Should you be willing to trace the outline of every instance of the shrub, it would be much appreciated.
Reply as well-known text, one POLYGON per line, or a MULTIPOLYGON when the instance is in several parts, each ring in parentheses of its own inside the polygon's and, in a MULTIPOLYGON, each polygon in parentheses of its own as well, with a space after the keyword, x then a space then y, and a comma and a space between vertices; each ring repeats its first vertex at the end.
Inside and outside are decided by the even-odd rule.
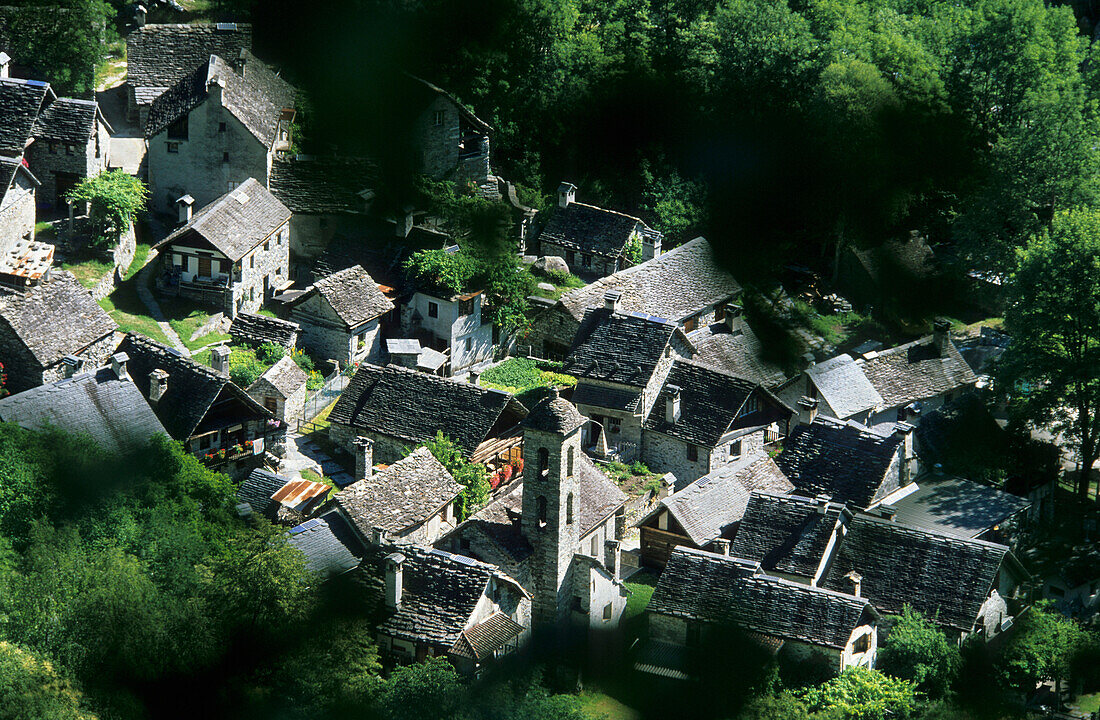
POLYGON ((556 286, 570 288, 578 288, 583 287, 587 284, 581 278, 569 272, 560 270, 545 270, 542 274, 547 280, 556 286))
POLYGON ((642 462, 635 460, 630 466, 630 471, 635 475, 650 475, 651 473, 650 469, 642 462))
POLYGON ((287 353, 286 348, 277 344, 268 342, 261 345, 256 353, 257 357, 263 362, 270 365, 274 364, 284 357, 287 353))

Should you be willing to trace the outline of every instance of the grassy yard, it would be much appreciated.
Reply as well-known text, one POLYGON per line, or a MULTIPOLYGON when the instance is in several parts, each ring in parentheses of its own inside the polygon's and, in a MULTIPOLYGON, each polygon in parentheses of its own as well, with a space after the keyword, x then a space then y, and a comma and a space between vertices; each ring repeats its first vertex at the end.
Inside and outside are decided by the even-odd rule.
POLYGON ((138 297, 133 282, 127 282, 122 284, 109 296, 100 302, 101 307, 112 317, 119 326, 119 330, 123 332, 136 332, 147 336, 161 343, 168 343, 167 339, 154 319, 148 315, 148 310, 138 297))
POLYGON ((1095 712, 1100 712, 1100 692, 1090 694, 1082 695, 1077 698, 1076 704, 1081 713, 1088 714, 1095 712))
POLYGON ((525 406, 529 408, 546 396, 549 388, 553 386, 571 386, 576 384, 576 378, 559 372, 562 364, 535 360, 528 358, 511 358, 481 373, 479 385, 513 393, 525 406))
POLYGON ((124 276, 123 280, 130 280, 145 264, 149 253, 151 249, 150 245, 143 243, 137 243, 135 249, 134 257, 124 276))
POLYGON ((534 294, 541 297, 557 300, 565 293, 572 289, 583 287, 587 284, 578 277, 570 273, 552 272, 546 275, 539 274, 531 273, 536 283, 548 283, 554 286, 553 290, 535 288, 534 294))
POLYGON ((56 239, 56 234, 53 223, 48 221, 42 221, 40 222, 36 222, 34 231, 36 239, 44 242, 56 239))
POLYGON ((602 692, 590 690, 585 690, 579 696, 583 713, 594 720, 637 720, 641 719, 641 713, 629 707, 618 700, 602 692))
POLYGON ((83 286, 90 289, 95 287, 99 281, 113 271, 114 266, 112 262, 109 262, 97 257, 90 257, 86 256, 73 258, 61 264, 61 268, 72 273, 83 286))
POLYGON ((213 308, 199 305, 181 298, 157 299, 169 323, 189 350, 197 350, 212 343, 230 340, 228 333, 210 332, 192 340, 192 335, 202 326, 209 321, 215 313, 213 308))
POLYGON ((631 592, 622 620, 625 622, 635 617, 641 616, 648 604, 655 588, 658 578, 652 572, 642 569, 631 576, 625 585, 631 592))

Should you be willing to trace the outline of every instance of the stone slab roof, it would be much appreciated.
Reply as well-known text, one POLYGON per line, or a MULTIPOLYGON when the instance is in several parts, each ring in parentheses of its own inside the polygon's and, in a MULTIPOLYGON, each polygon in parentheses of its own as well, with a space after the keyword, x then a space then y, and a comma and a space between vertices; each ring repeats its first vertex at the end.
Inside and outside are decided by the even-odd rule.
POLYGON ((761 454, 742 461, 722 466, 662 500, 659 507, 641 520, 639 525, 665 507, 685 531, 694 544, 701 547, 720 537, 728 536, 728 531, 741 520, 753 491, 781 494, 789 493, 794 488, 767 454, 761 454))
POLYGON ((620 308, 626 312, 634 312, 664 318, 678 322, 706 308, 741 293, 741 286, 728 271, 717 264, 708 241, 700 237, 657 257, 598 280, 585 287, 568 292, 559 299, 559 306, 579 321, 583 319, 586 309, 603 306, 605 292, 618 289, 622 294, 620 308))
POLYGON ((977 382, 977 377, 949 339, 944 343, 944 352, 939 351, 930 336, 907 344, 866 355, 861 362, 863 373, 882 397, 886 408, 897 407, 970 386, 977 382))
POLYGON ((127 82, 147 100, 139 99, 139 104, 146 103, 193 72, 208 61, 212 54, 229 59, 238 57, 242 49, 252 49, 252 27, 247 24, 226 25, 202 24, 148 24, 133 31, 127 37, 127 82))
POLYGON ((500 552, 500 556, 482 558, 506 568, 516 568, 531 555, 532 547, 521 529, 523 481, 518 481, 461 524, 455 531, 459 536, 475 527, 493 542, 500 552))
POLYGON ((414 444, 425 441, 441 431, 455 442, 467 457, 471 456, 506 412, 515 413, 517 422, 528 413, 526 409, 508 393, 480 387, 468 383, 395 366, 381 367, 362 363, 357 372, 339 398, 330 415, 330 421, 393 437, 414 444))
POLYGON ((626 502, 627 497, 619 488, 583 451, 575 462, 575 473, 577 485, 577 512, 579 536, 583 536, 615 512, 626 502))
POLYGON ((120 379, 110 367, 75 376, 0 399, 0 421, 18 424, 29 429, 51 426, 70 433, 89 435, 106 454, 117 456, 142 451, 154 435, 167 433, 133 382, 128 379, 120 379))
POLYGON ((361 193, 377 187, 379 176, 378 169, 374 162, 365 158, 301 156, 273 160, 269 185, 272 192, 296 214, 365 214, 366 200, 361 193))
POLYGON ((288 398, 308 381, 308 376, 290 356, 284 356, 261 375, 248 389, 250 393, 263 382, 278 390, 284 398, 288 398))
POLYGON ((324 298, 339 318, 350 328, 389 312, 394 308, 393 302, 382 293, 374 279, 359 264, 316 280, 313 287, 314 291, 324 298))
POLYGON ((578 202, 572 202, 566 207, 555 207, 539 238, 540 243, 551 243, 582 252, 614 258, 622 254, 635 229, 644 224, 640 219, 618 212, 578 202))
POLYGON ((289 478, 275 473, 265 468, 256 468, 239 484, 237 491, 237 502, 248 504, 254 513, 274 522, 280 503, 272 497, 291 480, 289 478))
POLYGON ((674 363, 651 411, 644 423, 645 429, 680 439, 685 442, 706 447, 715 447, 722 436, 728 432, 740 413, 742 406, 757 386, 751 382, 692 362, 678 359, 674 363), (665 410, 672 386, 680 388, 681 417, 674 424, 667 421, 665 410))
POLYGON ((37 139, 67 143, 82 146, 88 142, 95 132, 97 119, 101 117, 97 103, 93 101, 70 98, 60 98, 45 107, 35 121, 32 132, 37 139))
POLYGON ((827 495, 837 502, 848 503, 861 508, 869 507, 879 496, 889 479, 890 466, 897 453, 901 439, 894 434, 883 434, 851 421, 846 423, 819 417, 810 425, 799 425, 792 429, 777 460, 779 466, 802 495, 827 495))
POLYGON ((58 362, 66 355, 76 355, 93 343, 114 331, 118 326, 98 304, 72 274, 66 271, 53 270, 50 280, 33 287, 24 294, 12 294, 0 299, 0 319, 7 324, 43 367, 48 367, 58 362))
POLYGON ((860 413, 883 406, 883 398, 868 379, 857 362, 849 354, 842 354, 808 367, 805 372, 823 398, 833 409, 839 419, 846 419, 860 413))
POLYGON ((393 534, 404 533, 423 523, 462 493, 464 489, 426 447, 421 447, 387 468, 373 473, 372 478, 359 480, 340 491, 333 499, 352 522, 362 537, 370 539, 374 527, 380 527, 393 534))
POLYGON ((897 513, 896 519, 900 523, 936 532, 970 538, 978 536, 1031 506, 1029 500, 980 483, 953 476, 924 475, 917 479, 918 490, 893 503, 897 513))
POLYGON ((252 313, 241 312, 236 315, 230 327, 229 333, 236 343, 257 346, 269 342, 289 349, 294 347, 300 327, 297 323, 285 320, 252 313))
POLYGON ((821 500, 753 491, 747 503, 731 547, 731 555, 760 563, 765 570, 811 578, 815 575, 836 524, 845 510, 842 505, 821 500))
POLYGON ((10 155, 21 155, 33 133, 34 126, 44 101, 53 98, 54 94, 48 83, 14 78, 0 78, 0 153, 10 155))
POLYGON ((572 398, 573 403, 579 405, 584 404, 604 408, 615 409, 634 412, 638 408, 641 397, 641 387, 633 390, 612 387, 608 387, 587 383, 582 379, 575 387, 572 398))
POLYGON ((738 559, 682 547, 673 550, 650 601, 647 611, 709 623, 733 625, 743 631, 835 649, 844 649, 856 628, 876 618, 877 614, 867 600, 754 572, 738 559))
POLYGON ((553 388, 550 395, 537 403, 523 422, 524 427, 555 433, 565 436, 570 434, 586 422, 586 418, 581 415, 573 404, 559 396, 557 389, 553 388))
POLYGON ((481 622, 462 632, 451 650, 454 654, 470 658, 477 661, 492 657, 493 653, 500 648, 507 642, 512 640, 522 633, 523 627, 501 612, 497 611, 481 622))
POLYGON ((209 243, 231 261, 237 262, 285 223, 290 222, 291 212, 261 184, 254 178, 249 178, 236 188, 226 193, 197 212, 190 221, 173 232, 153 247, 159 249, 173 244, 199 238, 209 243))
POLYGON ((697 362, 746 379, 768 388, 773 388, 784 382, 786 374, 782 368, 764 357, 764 349, 756 335, 745 323, 738 333, 732 333, 725 323, 715 323, 709 326, 700 328, 686 335, 697 352, 693 359, 697 362))
POLYGON ((587 311, 575 338, 570 353, 565 362, 564 372, 582 378, 600 380, 641 387, 647 384, 677 330, 676 323, 665 319, 634 313, 615 313, 603 308, 594 308, 587 311))
POLYGON ((333 510, 318 517, 307 521, 289 530, 287 540, 288 544, 302 552, 305 558, 307 570, 323 578, 327 578, 354 570, 361 562, 363 554, 362 547, 351 529, 340 515, 333 510))

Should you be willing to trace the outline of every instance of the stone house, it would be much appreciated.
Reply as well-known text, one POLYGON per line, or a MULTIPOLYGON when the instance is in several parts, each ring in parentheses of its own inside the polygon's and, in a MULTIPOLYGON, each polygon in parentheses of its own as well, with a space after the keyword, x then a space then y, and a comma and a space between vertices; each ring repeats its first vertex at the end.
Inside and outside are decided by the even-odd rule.
POLYGON ((851 420, 865 425, 870 424, 871 416, 882 408, 883 399, 867 378, 862 369, 849 354, 843 354, 812 365, 804 370, 801 382, 797 378, 786 384, 780 392, 785 401, 794 405, 804 396, 818 401, 817 412, 822 415, 844 421, 851 420))
POLYGON ((618 212, 575 201, 576 186, 563 182, 558 189, 558 204, 538 236, 538 255, 562 257, 573 273, 582 277, 598 278, 608 276, 642 261, 661 255, 661 233, 651 229, 640 219, 618 212))
MULTIPOLYGON (((788 375, 785 369, 767 357, 764 346, 744 318, 741 306, 731 302, 715 310, 714 321, 697 327, 694 331, 687 333, 688 340, 695 349, 694 361, 758 384, 778 394, 786 381, 788 375)), ((785 400, 789 406, 794 404, 785 400)))
POLYGON ((918 476, 915 481, 917 489, 890 505, 897 521, 904 524, 940 533, 1003 543, 1010 534, 1010 529, 1025 521, 1034 504, 1031 499, 1014 495, 988 485, 935 471, 918 476))
POLYGON ((409 105, 413 143, 419 152, 418 169, 435 180, 447 179, 476 185, 485 193, 491 195, 498 193, 495 180, 491 180, 489 136, 491 128, 447 92, 429 82, 409 75, 409 85, 400 98, 409 105))
POLYGON ((288 423, 302 417, 306 398, 308 376, 291 357, 285 356, 266 370, 247 390, 248 394, 267 409, 275 418, 288 423))
POLYGON ((423 290, 417 290, 402 309, 402 326, 406 333, 422 340, 430 347, 449 356, 449 362, 444 374, 455 375, 468 370, 474 366, 492 360, 493 348, 493 328, 491 323, 484 320, 482 314, 485 295, 480 290, 445 298, 423 290))
POLYGON ((242 50, 252 50, 252 25, 227 23, 211 24, 145 24, 142 19, 139 27, 127 36, 127 98, 130 120, 144 128, 150 113, 150 107, 156 99, 207 61, 212 54, 229 59, 239 58, 242 50))
POLYGON ((53 259, 53 246, 34 241, 36 216, 35 197, 39 182, 19 158, 0 157, 0 235, 0 283, 18 289, 23 289, 40 281, 47 273, 53 259), (26 262, 33 259, 36 253, 43 258, 38 262, 26 262))
POLYGON ((765 574, 758 563, 694 549, 678 548, 673 551, 646 610, 650 642, 636 662, 635 669, 667 677, 688 679, 693 665, 716 651, 738 651, 728 644, 739 633, 745 641, 756 642, 779 653, 780 657, 817 666, 835 675, 851 667, 874 667, 877 653, 879 613, 867 598, 802 584, 765 574))
POLYGON ((191 217, 188 197, 180 200, 182 226, 154 246, 164 259, 157 287, 163 293, 187 297, 216 307, 231 318, 240 312, 255 312, 275 293, 289 284, 290 211, 253 178, 249 178, 237 188, 222 195, 191 217))
POLYGON ((526 408, 508 393, 392 365, 381 367, 364 363, 360 366, 330 413, 330 437, 336 446, 354 454, 354 441, 362 435, 374 442, 374 459, 379 462, 392 463, 404 458, 408 449, 433 437, 440 431, 457 445, 467 459, 477 462, 491 460, 493 452, 521 442, 519 423, 527 414, 526 408))
POLYGON ((35 121, 32 131, 33 141, 26 151, 27 163, 41 183, 37 199, 40 206, 47 208, 64 208, 67 203, 65 197, 70 190, 86 178, 94 177, 108 168, 110 156, 110 139, 113 132, 95 101, 70 98, 59 98, 44 106, 35 121))
POLYGON ((289 529, 287 543, 298 549, 304 556, 307 570, 325 580, 355 570, 361 563, 363 550, 347 523, 334 511, 329 511, 289 529))
POLYGON ((252 178, 267 187, 275 154, 290 148, 290 131, 294 116, 295 90, 248 53, 240 58, 226 59, 212 55, 152 103, 145 129, 148 152, 148 168, 151 209, 162 213, 171 212, 178 198, 190 195, 198 206, 206 205, 252 178))
POLYGON ((383 293, 370 275, 358 265, 319 279, 294 301, 290 317, 302 327, 301 342, 319 358, 333 360, 343 365, 349 365, 363 361, 376 362, 382 357, 381 326, 383 318, 394 309, 393 302, 383 293))
POLYGON ((56 270, 51 272, 48 280, 30 288, 25 293, 0 296, 0 353, 8 379, 6 388, 15 393, 68 377, 85 367, 101 367, 115 352, 118 342, 115 336, 116 324, 70 272, 56 270))
POLYGON ((323 483, 279 475, 263 467, 256 467, 239 483, 237 491, 237 510, 240 517, 256 516, 265 518, 271 522, 286 525, 297 525, 315 514, 325 502, 332 486, 323 483))
POLYGON ((377 471, 373 470, 373 444, 368 438, 356 440, 356 481, 339 492, 334 498, 336 508, 356 531, 364 544, 370 543, 379 544, 385 541, 429 545, 457 525, 459 498, 464 489, 426 447, 418 448, 399 461, 377 471))
POLYGON ((647 567, 664 568, 673 547, 682 546, 728 554, 728 543, 733 537, 753 491, 783 494, 795 489, 767 453, 757 453, 740 461, 727 464, 690 483, 677 483, 677 491, 661 499, 652 510, 636 523, 640 530, 641 563, 647 567))

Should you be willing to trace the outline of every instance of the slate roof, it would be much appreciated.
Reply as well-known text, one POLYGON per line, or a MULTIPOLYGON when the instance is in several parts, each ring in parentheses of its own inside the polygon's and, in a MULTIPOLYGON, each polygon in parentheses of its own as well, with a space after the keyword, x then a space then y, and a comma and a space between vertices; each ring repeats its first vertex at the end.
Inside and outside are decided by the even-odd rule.
POLYGON ((233 262, 238 261, 290 219, 292 213, 260 183, 254 178, 249 178, 236 188, 226 193, 197 212, 188 223, 177 229, 153 247, 157 249, 198 238, 206 241, 233 262))
POLYGON ((1002 562, 1011 555, 1007 547, 989 542, 933 533, 882 519, 857 514, 850 522, 848 531, 822 583, 827 588, 845 590, 851 583, 844 576, 853 570, 862 576, 862 594, 884 613, 900 614, 905 604, 942 624, 967 632, 972 629, 980 608, 992 589, 1002 562))
POLYGON ((78 354, 89 345, 114 331, 117 325, 70 272, 55 269, 51 273, 51 279, 31 288, 24 294, 13 294, 0 299, 0 319, 7 323, 41 366, 48 367, 60 361, 65 355, 78 354))
POLYGON ((627 497, 619 488, 583 451, 576 460, 574 469, 577 486, 577 512, 579 536, 583 536, 612 514, 627 501, 627 497))
POLYGON ((703 547, 717 538, 725 536, 732 526, 741 521, 753 490, 784 495, 794 488, 767 454, 761 454, 742 461, 720 467, 662 500, 660 505, 638 523, 640 525, 666 507, 696 546, 703 547))
POLYGON ((148 104, 161 93, 192 73, 197 68, 207 63, 212 54, 229 59, 238 57, 241 49, 250 49, 252 44, 252 25, 244 24, 221 28, 212 24, 148 24, 131 32, 127 37, 127 82, 136 92, 138 104, 148 104))
POLYGON ((271 191, 296 214, 365 214, 366 201, 360 193, 376 188, 379 178, 378 168, 373 161, 363 158, 299 156, 293 157, 278 157, 273 160, 269 184, 271 191))
POLYGON ((475 130, 485 134, 491 132, 492 128, 456 99, 452 94, 428 81, 407 73, 403 75, 411 81, 410 86, 405 89, 405 96, 411 103, 418 99, 421 104, 425 106, 434 100, 436 96, 441 96, 454 104, 462 117, 473 126, 475 130))
POLYGON ((409 531, 427 520, 458 496, 464 489, 426 447, 421 447, 387 468, 373 473, 369 479, 360 479, 342 490, 333 498, 364 538, 371 538, 373 528, 378 527, 395 534, 409 531))
POLYGON ((331 421, 389 436, 415 444, 434 436, 438 429, 455 442, 467 457, 473 454, 506 410, 514 412, 522 419, 528 412, 511 394, 476 386, 472 384, 395 366, 381 367, 362 363, 329 415, 331 421))
POLYGON ((120 380, 111 368, 107 367, 38 387, 0 399, 0 421, 18 424, 26 428, 42 428, 48 425, 73 434, 87 434, 108 454, 117 456, 143 450, 154 435, 167 433, 148 405, 142 394, 129 379, 120 380))
POLYGON ((239 485, 237 491, 237 502, 248 504, 254 513, 270 520, 274 520, 280 505, 278 501, 273 499, 273 495, 289 482, 289 478, 275 473, 265 468, 255 468, 239 485))
POLYGON ((357 265, 319 279, 313 285, 315 292, 325 299, 339 318, 350 328, 389 312, 394 306, 392 301, 382 293, 374 279, 361 266, 357 265))
POLYGON ((811 578, 815 575, 832 533, 841 514, 847 512, 842 505, 808 498, 759 492, 753 492, 748 501, 730 549, 731 555, 760 563, 765 570, 811 578))
POLYGON ((603 307, 605 293, 609 290, 619 290, 622 294, 620 309, 625 312, 634 312, 660 317, 679 322, 704 309, 740 293, 742 288, 729 272, 717 264, 708 241, 700 237, 647 261, 600 279, 583 288, 579 288, 562 295, 558 305, 580 322, 588 308, 603 307))
POLYGON ((932 397, 977 383, 976 376, 948 338, 945 344, 946 353, 941 357, 931 336, 890 349, 868 354, 861 362, 863 372, 874 387, 883 398, 885 408, 904 406, 912 402, 932 397))
MULTIPOLYGON (((757 386, 750 382, 688 361, 676 359, 644 425, 645 429, 674 437, 688 443, 714 448, 738 417, 742 406, 757 386), (669 423, 666 418, 665 407, 670 395, 670 386, 680 387, 681 417, 676 423, 669 423)), ((769 414, 760 411, 761 418, 769 414)))
POLYGON ((636 227, 644 224, 640 219, 618 212, 578 202, 571 202, 568 206, 555 208, 539 236, 539 243, 550 243, 583 252, 614 258, 621 256, 636 227))
POLYGON ((883 398, 868 379, 857 362, 849 354, 843 354, 810 366, 805 371, 822 397, 842 420, 883 405, 883 398))
POLYGON ((1 204, 7 192, 12 186, 17 173, 22 172, 26 174, 31 180, 35 188, 41 184, 38 180, 22 162, 21 159, 0 156, 0 202, 1 204))
POLYGON ((167 391, 157 404, 154 411, 172 437, 184 441, 202 427, 202 422, 213 404, 224 393, 233 397, 245 405, 252 417, 259 418, 270 417, 270 413, 223 375, 182 355, 176 350, 138 334, 129 333, 118 349, 131 357, 128 366, 132 378, 144 397, 148 398, 150 381, 149 375, 153 370, 160 369, 168 372, 167 391))
POLYGON ((563 372, 583 378, 607 381, 640 387, 646 385, 677 330, 676 324, 671 321, 634 313, 627 314, 613 313, 603 308, 595 308, 587 311, 575 338, 569 355, 566 359, 563 372))
POLYGON ((688 334, 688 339, 697 352, 693 357, 695 361, 746 379, 769 388, 778 387, 786 378, 786 373, 781 367, 765 358, 763 346, 751 328, 744 324, 738 333, 731 332, 725 323, 714 323, 709 326, 700 328, 688 334))
POLYGON ((497 611, 481 622, 462 632, 451 650, 454 654, 470 658, 477 661, 490 656, 506 642, 510 641, 522 633, 523 627, 501 612, 497 611))
POLYGON ((343 518, 334 510, 289 529, 287 543, 302 552, 305 557, 307 570, 325 578, 351 571, 357 567, 362 559, 363 553, 362 548, 351 529, 343 518))
POLYGON ((978 536, 1016 514, 1024 511, 1032 504, 1029 500, 980 483, 952 476, 923 475, 917 479, 918 490, 891 504, 896 510, 896 520, 900 523, 941 533, 973 538, 978 536))
POLYGON ((0 78, 0 153, 10 155, 22 155, 28 141, 32 136, 35 123, 45 99, 55 97, 48 83, 12 78, 0 78))
POLYGON ((230 327, 229 334, 236 343, 257 346, 269 342, 288 348, 294 348, 297 334, 300 330, 298 323, 276 318, 245 312, 239 312, 234 319, 230 327))
POLYGON ((718 624, 731 624, 744 631, 836 649, 843 649, 856 628, 878 617, 868 600, 753 572, 739 559, 679 546, 673 550, 647 608, 649 612, 718 624))
POLYGON ((633 390, 603 386, 587 383, 582 379, 575 387, 572 397, 572 402, 577 405, 585 404, 602 408, 615 409, 634 412, 638 408, 641 397, 642 388, 637 388, 633 390))
POLYGON ((455 530, 459 536, 471 528, 476 528, 486 535, 500 550, 501 556, 482 558, 507 568, 514 568, 523 562, 532 553, 532 547, 523 532, 521 527, 523 486, 521 481, 517 481, 511 487, 465 521, 455 530))
POLYGON ((884 435, 852 421, 844 422, 819 417, 812 425, 798 425, 790 431, 776 462, 802 495, 829 495, 835 502, 850 503, 861 508, 869 507, 878 497, 887 480, 888 470, 901 442, 895 434, 884 435))
POLYGON ((585 423, 586 419, 577 410, 573 404, 559 396, 557 388, 553 388, 550 395, 537 403, 522 423, 524 427, 563 435, 568 435, 585 423))
POLYGON ((261 375, 247 390, 251 393, 263 381, 278 390, 284 398, 288 398, 308 381, 308 376, 290 356, 284 356, 261 375))
POLYGON ((97 103, 93 101, 70 98, 60 98, 46 106, 38 116, 34 124, 32 132, 35 138, 50 141, 55 141, 82 146, 89 141, 96 130, 97 117, 101 117, 97 103))

